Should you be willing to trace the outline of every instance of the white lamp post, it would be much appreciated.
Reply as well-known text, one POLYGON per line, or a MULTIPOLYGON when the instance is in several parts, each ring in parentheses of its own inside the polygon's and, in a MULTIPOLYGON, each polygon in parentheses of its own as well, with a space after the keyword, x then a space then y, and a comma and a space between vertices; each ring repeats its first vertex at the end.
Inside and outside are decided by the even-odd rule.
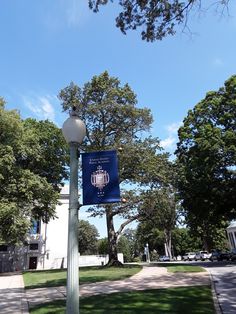
POLYGON ((69 204, 68 232, 67 264, 67 289, 66 312, 68 314, 79 314, 79 274, 78 251, 78 209, 79 205, 78 200, 78 158, 79 160, 78 146, 83 140, 86 134, 86 128, 84 122, 79 119, 74 109, 73 109, 71 113, 69 118, 63 123, 62 131, 67 143, 69 143, 70 149, 70 169, 69 204))

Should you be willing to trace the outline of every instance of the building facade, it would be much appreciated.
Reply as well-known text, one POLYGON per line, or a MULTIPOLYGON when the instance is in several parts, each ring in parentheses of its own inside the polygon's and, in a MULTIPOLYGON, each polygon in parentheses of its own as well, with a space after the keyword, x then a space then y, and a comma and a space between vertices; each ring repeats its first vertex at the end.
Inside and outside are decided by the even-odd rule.
MULTIPOLYGON (((65 268, 67 264, 67 248, 68 226, 69 193, 69 186, 64 186, 61 191, 60 196, 59 203, 56 208, 56 218, 50 220, 48 224, 46 224, 41 221, 35 221, 30 231, 25 245, 21 247, 16 247, 4 244, 5 245, 0 245, 0 272, 6 272, 30 269, 48 269, 65 268)), ((93 256, 79 256, 79 266, 105 265, 108 261, 108 256, 93 256)), ((119 254, 118 258, 123 264, 123 254, 119 254)))
POLYGON ((56 218, 51 220, 47 225, 41 221, 34 221, 31 229, 27 237, 25 245, 20 247, 17 247, 5 244, 0 246, 0 272, 5 272, 29 269, 47 269, 64 267, 64 263, 67 253, 68 216, 69 200, 69 192, 68 185, 62 188, 60 195, 59 203, 56 208, 56 218))
POLYGON ((227 227, 226 231, 227 231, 228 240, 229 244, 231 250, 236 248, 236 221, 234 221, 227 227))

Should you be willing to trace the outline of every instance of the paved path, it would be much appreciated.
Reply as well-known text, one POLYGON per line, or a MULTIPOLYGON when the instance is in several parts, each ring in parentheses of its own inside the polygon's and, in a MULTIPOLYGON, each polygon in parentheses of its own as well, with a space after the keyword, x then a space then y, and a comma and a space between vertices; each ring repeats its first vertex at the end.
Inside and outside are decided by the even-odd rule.
MULTIPOLYGON (((203 285, 210 285, 210 278, 208 272, 196 273, 168 273, 165 267, 144 266, 140 272, 133 276, 125 280, 109 281, 91 284, 85 284, 80 286, 80 295, 85 296, 135 290, 157 289, 182 286, 203 285)), ((0 314, 28 314, 28 304, 31 306, 60 299, 64 299, 66 296, 66 287, 44 288, 24 290, 24 287, 22 275, 19 273, 9 273, 0 275, 0 314)))
POLYGON ((25 294, 24 288, 24 284, 23 279, 21 273, 17 272, 18 273, 11 273, 1 274, 0 277, 0 313, 3 314, 27 314, 28 312, 28 306, 25 294))
POLYGON ((212 263, 210 266, 206 267, 212 277, 212 279, 218 300, 220 305, 221 311, 224 314, 236 314, 236 265, 232 263, 228 262, 223 263, 219 262, 220 263, 212 263))
MULTIPOLYGON (((80 296, 87 296, 112 293, 116 292, 136 290, 155 289, 184 286, 206 285, 210 285, 210 278, 208 272, 194 273, 168 273, 166 268, 162 267, 153 267, 145 267, 137 274, 125 280, 107 281, 91 284, 85 284, 80 286, 80 296)), ((57 299, 64 299, 66 295, 66 287, 62 286, 61 287, 51 288, 42 288, 26 290, 26 296, 30 306, 51 301, 57 299)))

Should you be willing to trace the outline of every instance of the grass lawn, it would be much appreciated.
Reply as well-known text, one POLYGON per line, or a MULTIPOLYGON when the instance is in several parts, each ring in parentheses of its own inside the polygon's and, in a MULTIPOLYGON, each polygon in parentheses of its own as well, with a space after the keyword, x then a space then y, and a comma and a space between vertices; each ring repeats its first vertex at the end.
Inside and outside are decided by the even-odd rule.
POLYGON ((201 267, 196 265, 191 265, 181 264, 174 264, 158 263, 159 266, 166 267, 169 273, 170 272, 174 272, 172 273, 179 272, 205 272, 206 270, 201 267))
MULTIPOLYGON (((95 297, 80 298, 80 314, 109 314, 113 313, 122 314, 179 314, 213 314, 215 313, 210 286, 196 286, 194 287, 183 287, 155 290, 137 291, 94 296, 95 297)), ((65 301, 56 301, 52 303, 40 305, 30 310, 30 314, 60 314, 65 313, 65 301)))
MULTIPOLYGON (((122 267, 101 267, 103 266, 95 267, 84 267, 80 268, 79 273, 79 278, 80 284, 89 283, 99 282, 107 280, 117 280, 124 279, 133 275, 140 271, 141 267, 137 265, 126 265, 122 267)), ((66 270, 47 270, 45 271, 27 271, 23 273, 24 282, 26 290, 27 289, 45 287, 52 287, 66 285, 66 270)))

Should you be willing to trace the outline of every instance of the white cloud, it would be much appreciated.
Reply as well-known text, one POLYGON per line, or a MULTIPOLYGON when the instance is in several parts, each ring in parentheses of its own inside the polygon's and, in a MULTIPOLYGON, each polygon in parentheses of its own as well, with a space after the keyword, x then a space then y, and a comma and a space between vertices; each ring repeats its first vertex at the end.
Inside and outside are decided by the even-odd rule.
POLYGON ((55 110, 53 105, 52 102, 55 98, 54 96, 50 96, 46 95, 48 96, 23 96, 23 100, 24 104, 37 118, 42 119, 47 119, 52 121, 55 122, 55 110))
POLYGON ((47 29, 51 31, 56 32, 63 30, 61 29, 69 28, 69 29, 73 28, 77 28, 87 23, 90 18, 94 13, 89 9, 87 1, 83 0, 59 0, 54 2, 52 5, 52 9, 46 12, 44 16, 44 23, 47 29))
POLYGON ((165 139, 160 141, 161 148, 162 147, 165 149, 172 149, 176 140, 174 137, 170 136, 165 139))
POLYGON ((163 140, 160 141, 160 145, 166 150, 171 151, 175 149, 175 145, 177 141, 177 132, 179 128, 182 124, 182 122, 176 122, 166 126, 165 128, 167 131, 167 137, 163 140))
POLYGON ((55 117, 55 114, 53 106, 50 102, 49 99, 48 99, 44 97, 40 97, 39 99, 42 107, 42 112, 45 118, 47 118, 54 121, 55 117))
POLYGON ((173 123, 167 126, 166 128, 170 135, 171 134, 176 134, 178 130, 182 123, 183 122, 175 122, 177 123, 173 123))

